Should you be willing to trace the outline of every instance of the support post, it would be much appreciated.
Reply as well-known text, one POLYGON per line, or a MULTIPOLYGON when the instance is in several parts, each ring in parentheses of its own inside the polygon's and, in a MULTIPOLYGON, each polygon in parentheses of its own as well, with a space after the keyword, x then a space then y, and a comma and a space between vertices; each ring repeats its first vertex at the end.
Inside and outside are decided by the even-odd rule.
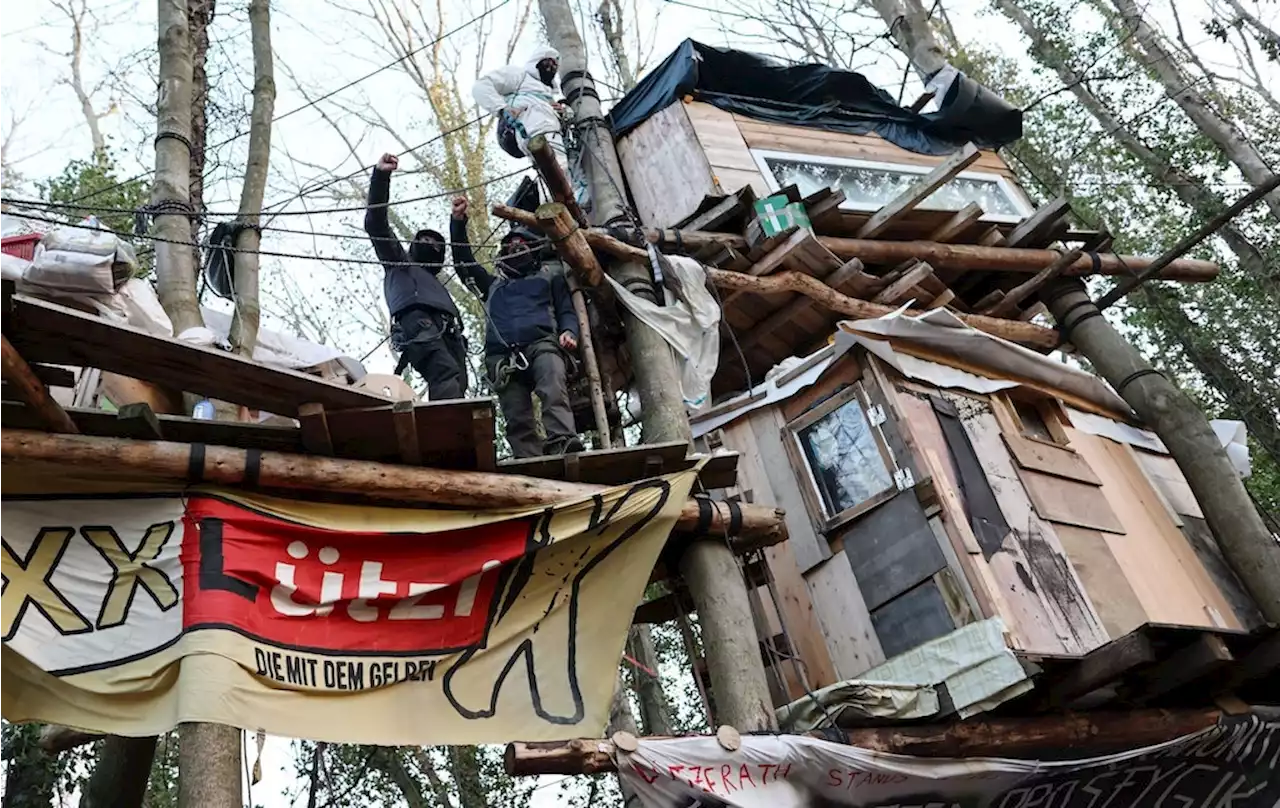
POLYGON ((570 277, 569 281, 572 301, 579 325, 580 337, 579 349, 582 355, 590 393, 593 413, 600 449, 612 449, 612 442, 601 377, 588 310, 583 292, 575 278, 570 277))
POLYGON ((589 225, 588 219, 576 201, 570 178, 565 175, 544 135, 537 135, 528 142, 528 150, 537 170, 544 180, 554 200, 564 205, 575 222, 585 227, 589 225))
POLYGON ((138 808, 143 805, 157 744, 157 736, 134 738, 130 737, 110 736, 104 740, 96 758, 95 765, 82 793, 80 808, 138 808))
MULTIPOLYGON (((680 565, 699 608, 705 635, 716 650, 707 654, 717 701, 725 715, 718 720, 746 731, 775 729, 769 694, 748 607, 746 587, 727 543, 720 541, 694 541, 684 553, 680 565), (734 649, 750 649, 748 659, 734 649)), ((586 53, 569 0, 538 0, 548 37, 561 56, 562 88, 574 109, 592 196, 591 220, 594 225, 640 225, 627 216, 623 177, 610 131, 603 117, 599 97, 587 66, 586 53)), ((643 409, 643 440, 647 443, 693 440, 673 351, 659 334, 624 308, 624 321, 637 389, 643 409)), ((611 277, 634 294, 660 303, 646 264, 619 261, 610 268, 611 277)))
POLYGON ((209 723, 185 723, 179 725, 179 808, 242 808, 241 767, 241 730, 235 727, 209 723))
POLYGON ((54 432, 76 434, 79 430, 66 411, 50 396, 47 388, 6 337, 0 337, 3 341, 2 346, 2 379, 13 387, 15 394, 22 403, 31 409, 46 428, 54 432))
POLYGON ((1082 282, 1076 279, 1058 279, 1044 289, 1042 297, 1066 338, 1080 350, 1152 430, 1160 437, 1183 473, 1222 552, 1269 622, 1280 622, 1280 547, 1267 529, 1205 415, 1188 396, 1154 368, 1101 315, 1082 282))
POLYGON ((582 230, 573 219, 570 211, 566 205, 558 202, 542 204, 533 216, 537 228, 550 238, 557 253, 577 274, 588 286, 596 287, 604 282, 603 270, 582 230))

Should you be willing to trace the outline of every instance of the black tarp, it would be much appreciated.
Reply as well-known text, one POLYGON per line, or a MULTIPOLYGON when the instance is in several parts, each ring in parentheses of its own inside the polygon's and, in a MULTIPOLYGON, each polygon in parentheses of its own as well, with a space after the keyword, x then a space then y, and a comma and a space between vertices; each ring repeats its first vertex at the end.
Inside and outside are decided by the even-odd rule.
POLYGON ((964 76, 950 85, 937 112, 917 113, 899 106, 890 96, 858 73, 819 65, 782 65, 757 54, 716 48, 686 39, 675 51, 614 106, 608 118, 618 138, 686 94, 726 110, 759 120, 855 134, 874 133, 908 151, 936 155, 951 153, 970 141, 983 148, 998 148, 1022 137, 1022 112, 964 76))

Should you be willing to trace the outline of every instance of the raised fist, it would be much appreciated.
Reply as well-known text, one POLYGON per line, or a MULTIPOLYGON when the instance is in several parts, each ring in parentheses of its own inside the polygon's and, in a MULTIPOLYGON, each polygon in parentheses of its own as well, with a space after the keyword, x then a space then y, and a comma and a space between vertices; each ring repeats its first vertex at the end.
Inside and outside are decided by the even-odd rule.
POLYGON ((389 153, 384 153, 376 165, 377 169, 384 171, 395 171, 398 167, 398 159, 396 155, 389 153))
POLYGON ((465 196, 455 196, 452 201, 451 215, 454 219, 465 220, 468 216, 469 202, 465 196))

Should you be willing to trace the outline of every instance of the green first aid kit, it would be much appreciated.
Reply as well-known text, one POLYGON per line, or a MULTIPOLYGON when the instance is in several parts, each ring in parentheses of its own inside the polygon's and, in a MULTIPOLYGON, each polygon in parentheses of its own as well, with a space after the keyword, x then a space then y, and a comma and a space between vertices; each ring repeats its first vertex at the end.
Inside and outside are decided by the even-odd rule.
POLYGON ((780 194, 756 201, 754 206, 765 237, 773 237, 794 227, 812 230, 811 224, 804 207, 801 202, 790 202, 786 196, 780 194))

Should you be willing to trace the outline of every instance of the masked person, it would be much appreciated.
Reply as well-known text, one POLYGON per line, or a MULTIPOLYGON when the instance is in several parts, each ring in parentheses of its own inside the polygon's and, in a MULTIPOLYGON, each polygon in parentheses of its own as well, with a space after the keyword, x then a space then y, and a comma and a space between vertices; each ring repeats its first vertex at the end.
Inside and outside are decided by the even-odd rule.
POLYGON ((585 181, 570 172, 562 132, 562 121, 573 114, 562 104, 554 100, 556 75, 559 68, 559 54, 553 47, 535 49, 523 66, 511 64, 477 78, 472 90, 473 97, 483 110, 499 116, 499 141, 509 127, 518 154, 529 155, 528 142, 539 134, 545 136, 565 176, 572 181, 577 202, 585 209, 589 206, 585 181))
POLYGON ((568 367, 566 357, 577 348, 578 325, 564 273, 540 258, 544 246, 534 234, 516 226, 502 239, 496 266, 498 276, 491 275, 476 263, 467 235, 467 200, 461 196, 454 200, 449 233, 455 270, 484 302, 487 320, 485 346, 487 375, 497 394, 506 422, 506 437, 515 458, 582 452, 584 446, 576 434, 567 388, 568 367), (532 397, 538 396, 546 442, 538 439, 532 397))
POLYGON ((409 364, 427 381, 429 398, 435 400, 465 397, 467 388, 466 349, 459 313, 454 301, 438 277, 444 263, 444 238, 437 231, 426 229, 417 232, 406 251, 391 231, 387 211, 391 174, 399 166, 395 155, 384 154, 375 167, 371 177, 364 227, 384 268, 384 293, 392 320, 391 345, 401 356, 395 372, 400 374, 409 364))

